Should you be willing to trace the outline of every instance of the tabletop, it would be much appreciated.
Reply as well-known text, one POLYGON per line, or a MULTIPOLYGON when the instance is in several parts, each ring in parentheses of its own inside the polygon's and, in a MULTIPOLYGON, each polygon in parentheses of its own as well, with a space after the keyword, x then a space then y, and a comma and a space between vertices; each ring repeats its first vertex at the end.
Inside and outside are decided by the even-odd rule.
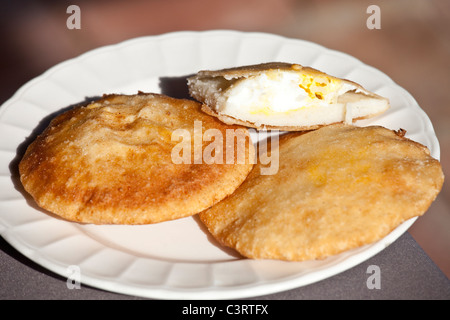
MULTIPOLYGON (((400 300, 450 300, 450 281, 426 254, 409 233, 405 232, 400 238, 376 255, 362 263, 350 269, 329 278, 301 287, 268 295, 251 297, 244 300, 316 300, 320 299, 347 300, 383 300, 387 299, 400 300)), ((145 298, 110 292, 88 286, 82 283, 78 286, 68 286, 68 280, 49 271, 20 254, 2 238, 0 238, 0 300, 62 300, 66 299, 77 300, 132 300, 145 298)))

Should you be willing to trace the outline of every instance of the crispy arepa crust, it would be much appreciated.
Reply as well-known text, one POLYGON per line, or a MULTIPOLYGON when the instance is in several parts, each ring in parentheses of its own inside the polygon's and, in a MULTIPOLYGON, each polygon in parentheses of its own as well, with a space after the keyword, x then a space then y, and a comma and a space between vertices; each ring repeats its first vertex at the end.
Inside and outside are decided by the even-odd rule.
MULTIPOLYGON (((54 118, 46 129, 28 148, 19 165, 20 178, 25 189, 35 200, 39 206, 65 219, 82 223, 105 224, 148 224, 181 218, 195 214, 209 207, 233 192, 244 180, 253 166, 253 148, 248 131, 243 127, 227 125, 203 113, 200 104, 191 100, 177 99, 157 94, 140 93, 136 95, 106 95, 101 99, 86 106, 74 108, 54 118), (226 129, 235 129, 236 134, 242 135, 251 142, 245 144, 245 162, 232 163, 228 162, 207 164, 195 162, 193 158, 194 145, 191 149, 191 162, 175 164, 171 156, 172 148, 180 142, 172 140, 172 133, 178 129, 184 129, 190 133, 193 145, 194 135, 194 121, 201 121, 203 132, 209 129, 219 129, 225 138, 226 129)), ((211 142, 203 140, 202 151, 211 142)))
MULTIPOLYGON (((224 123, 231 125, 239 125, 254 129, 263 131, 264 130, 294 131, 309 131, 318 129, 325 126, 337 124, 342 123, 340 122, 330 124, 305 126, 277 126, 261 124, 257 124, 253 122, 237 119, 233 117, 222 114, 216 112, 207 105, 203 103, 201 110, 207 114, 211 116, 215 117, 224 123)), ((354 122, 359 120, 367 119, 374 115, 369 116, 354 118, 351 120, 354 122)))
POLYGON ((424 213, 441 190, 444 178, 440 162, 431 157, 426 147, 404 137, 404 130, 394 131, 378 126, 360 127, 349 125, 334 125, 303 133, 288 133, 280 137, 279 148, 279 171, 274 175, 261 175, 259 161, 255 166, 243 184, 230 196, 200 214, 200 219, 215 238, 224 245, 235 249, 245 257, 256 259, 276 259, 294 261, 321 259, 374 242, 384 237, 403 222, 424 213))

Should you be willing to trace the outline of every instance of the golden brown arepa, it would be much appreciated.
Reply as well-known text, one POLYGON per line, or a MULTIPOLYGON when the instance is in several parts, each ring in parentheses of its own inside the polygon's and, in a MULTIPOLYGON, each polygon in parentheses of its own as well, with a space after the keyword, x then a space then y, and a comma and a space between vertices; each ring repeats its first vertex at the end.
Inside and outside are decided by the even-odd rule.
MULTIPOLYGON (((245 144, 245 162, 208 163, 194 159, 194 150, 203 152, 212 141, 202 140, 202 134, 210 128, 224 135, 227 129, 250 140, 248 131, 242 127, 226 125, 200 111, 200 104, 194 101, 172 98, 157 94, 140 93, 136 95, 106 95, 101 99, 86 106, 74 108, 54 118, 46 129, 28 148, 19 165, 20 177, 24 187, 41 207, 65 219, 84 223, 105 224, 148 224, 190 216, 209 207, 234 191, 243 181, 253 166, 252 142, 245 144), (192 161, 178 162, 173 159, 173 151, 182 139, 173 139, 173 132, 180 130, 192 140, 186 140, 192 148, 177 150, 181 153, 191 151, 187 158, 192 161), (194 135, 195 122, 198 128, 194 135), (200 137, 196 141, 194 146, 194 137, 200 137)), ((215 148, 214 152, 225 152, 226 143, 222 149, 215 148)))
POLYGON ((279 149, 271 152, 279 152, 280 171, 273 175, 260 175, 261 164, 257 163, 246 180, 232 195, 200 214, 200 218, 214 237, 221 243, 235 249, 244 256, 257 259, 275 259, 299 261, 325 258, 381 239, 406 220, 424 214, 441 189, 444 179, 439 161, 431 157, 426 147, 404 137, 404 130, 392 131, 379 126, 359 127, 348 125, 332 125, 306 133, 288 133, 280 138, 279 149))
POLYGON ((322 126, 338 123, 350 124, 356 120, 369 118, 385 112, 389 107, 389 100, 365 89, 360 84, 330 75, 313 68, 291 63, 279 62, 269 62, 260 64, 243 66, 218 70, 202 70, 188 78, 188 85, 191 96, 203 103, 203 111, 229 124, 238 124, 259 129, 275 129, 289 131, 300 131, 316 129, 322 126))

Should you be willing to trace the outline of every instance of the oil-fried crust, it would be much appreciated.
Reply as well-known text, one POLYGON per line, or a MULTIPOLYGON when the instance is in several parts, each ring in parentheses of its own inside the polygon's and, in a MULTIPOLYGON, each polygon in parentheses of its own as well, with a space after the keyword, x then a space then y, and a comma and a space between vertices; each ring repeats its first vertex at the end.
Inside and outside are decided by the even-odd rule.
POLYGON ((379 126, 361 127, 342 125, 333 125, 305 133, 288 133, 280 137, 279 150, 279 172, 274 175, 260 175, 261 164, 257 163, 246 180, 232 195, 199 215, 200 219, 219 242, 236 250, 244 256, 256 259, 276 259, 296 261, 320 259, 374 242, 384 237, 404 221, 423 214, 441 190, 444 178, 440 162, 431 157, 427 148, 404 137, 404 130, 392 131, 379 126))
MULTIPOLYGON (((153 223, 190 216, 209 207, 234 191, 243 181, 253 166, 253 143, 245 144, 246 164, 217 164, 174 163, 171 154, 173 147, 180 141, 172 141, 172 133, 178 129, 186 129, 194 140, 194 121, 200 121, 204 131, 215 128, 225 136, 226 129, 242 129, 234 131, 250 139, 248 131, 242 127, 226 125, 200 111, 201 104, 190 100, 175 99, 162 95, 140 93, 136 95, 106 95, 101 99, 86 106, 72 109, 56 117, 47 128, 28 148, 19 165, 20 177, 24 187, 41 207, 68 220, 85 223, 104 224, 142 224, 153 223)), ((211 142, 203 141, 202 150, 211 142)), ((193 145, 190 152, 195 153, 193 145)))
MULTIPOLYGON (((333 123, 320 125, 308 126, 277 126, 269 125, 257 124, 253 122, 237 119, 233 117, 222 114, 216 112, 207 105, 203 103, 201 110, 207 114, 215 117, 224 123, 231 125, 239 125, 258 130, 268 130, 291 131, 308 131, 315 130, 324 126, 337 124, 339 123, 333 123)), ((352 118, 353 122, 360 120, 369 118, 369 116, 365 117, 352 118)))
POLYGON ((205 78, 223 77, 228 80, 233 79, 249 77, 262 74, 268 71, 291 71, 304 72, 316 76, 325 76, 330 78, 344 81, 353 85, 370 96, 382 98, 382 97, 365 89, 359 84, 353 81, 346 79, 342 79, 325 73, 317 69, 297 64, 282 62, 270 62, 266 63, 228 68, 217 70, 201 70, 195 75, 189 78, 193 81, 196 79, 205 78))

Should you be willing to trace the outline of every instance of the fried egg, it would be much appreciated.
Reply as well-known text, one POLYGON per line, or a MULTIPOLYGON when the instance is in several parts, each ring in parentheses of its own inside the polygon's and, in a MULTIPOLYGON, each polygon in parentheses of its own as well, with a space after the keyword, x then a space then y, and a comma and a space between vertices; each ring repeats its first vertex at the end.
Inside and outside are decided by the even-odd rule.
POLYGON ((303 67, 297 64, 275 63, 264 64, 212 71, 202 71, 188 79, 188 85, 192 96, 204 104, 204 111, 227 123, 242 124, 257 128, 281 128, 285 130, 306 130, 316 128, 324 125, 341 122, 350 123, 357 119, 370 117, 383 112, 389 107, 389 100, 368 91, 358 84, 348 80, 338 78, 308 67, 303 67))

